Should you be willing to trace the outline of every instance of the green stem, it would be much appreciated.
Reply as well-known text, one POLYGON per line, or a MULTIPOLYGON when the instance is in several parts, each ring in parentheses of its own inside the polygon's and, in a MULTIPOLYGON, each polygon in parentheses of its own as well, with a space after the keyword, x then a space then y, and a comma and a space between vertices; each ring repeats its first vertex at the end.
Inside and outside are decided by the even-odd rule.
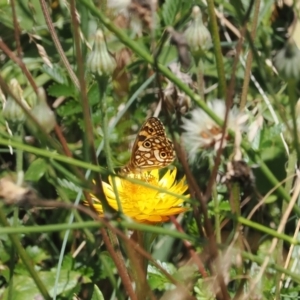
MULTIPOLYGON (((267 267, 272 268, 276 270, 281 273, 285 274, 293 279, 296 283, 300 284, 300 276, 297 274, 293 272, 278 265, 274 262, 275 263, 269 263, 267 267)), ((242 256, 244 259, 248 259, 259 264, 263 264, 265 259, 261 257, 254 255, 248 252, 242 252, 242 256)))
MULTIPOLYGON (((109 140, 109 133, 108 122, 107 111, 106 94, 106 90, 108 81, 108 77, 104 76, 97 76, 97 79, 102 111, 102 120, 103 118, 102 125, 103 132, 104 146, 104 150, 108 169, 111 174, 114 174, 114 168, 111 156, 111 152, 109 140)), ((113 190, 115 194, 119 212, 122 213, 122 207, 115 178, 115 176, 111 176, 112 182, 113 190)))
POLYGON ((293 136, 294 146, 297 156, 298 163, 300 160, 300 155, 299 142, 298 129, 297 122, 296 109, 297 98, 295 90, 296 91, 297 90, 296 81, 295 79, 289 79, 287 82, 287 87, 291 112, 293 125, 293 136))
MULTIPOLYGON (((38 274, 35 270, 34 268, 31 260, 22 246, 18 237, 16 234, 10 234, 9 237, 13 245, 16 250, 29 273, 38 288, 43 296, 46 300, 51 300, 51 298, 45 286, 41 280, 38 274)), ((1 223, 3 227, 11 228, 8 222, 7 222, 5 214, 4 214, 2 209, 0 207, 0 223, 1 223)))
MULTIPOLYGON (((251 67, 253 59, 253 54, 251 48, 250 49, 247 56, 245 68, 245 72, 243 84, 241 97, 240 104, 240 110, 243 111, 247 101, 249 84, 251 71, 251 67)), ((256 0, 255 3, 253 18, 252 24, 251 37, 253 41, 255 39, 259 13, 261 0, 256 0)))
MULTIPOLYGON (((59 231, 70 230, 74 230, 86 228, 102 228, 103 224, 98 221, 87 221, 83 222, 76 222, 69 224, 64 223, 47 225, 19 227, 0 227, 0 234, 18 234, 39 233, 54 232, 59 231)), ((171 237, 181 239, 185 239, 194 243, 200 244, 201 240, 196 237, 176 231, 165 228, 136 223, 124 221, 119 222, 117 221, 111 221, 111 225, 117 228, 126 228, 130 230, 138 230, 153 233, 159 235, 167 235, 171 237)), ((298 242, 293 240, 295 245, 298 242)))
POLYGON ((289 236, 282 233, 278 233, 277 231, 272 229, 265 226, 252 221, 240 216, 241 217, 237 217, 237 221, 242 224, 255 229, 259 231, 263 232, 273 237, 274 238, 282 239, 282 240, 287 242, 291 244, 298 245, 300 244, 300 241, 298 241, 289 236))
POLYGON ((218 85, 218 95, 221 99, 225 99, 226 95, 226 81, 224 69, 223 58, 221 47, 219 34, 219 30, 215 13, 214 1, 212 0, 207 0, 208 16, 209 14, 210 23, 210 27, 211 31, 212 39, 214 45, 214 49, 216 60, 219 84, 218 85))
POLYGON ((56 152, 51 152, 48 150, 41 149, 36 147, 29 146, 19 142, 12 139, 11 140, 7 139, 0 138, 0 145, 11 146, 15 148, 21 149, 24 151, 35 154, 39 156, 50 158, 66 163, 66 164, 81 167, 85 169, 105 174, 108 173, 106 169, 96 165, 91 164, 86 162, 62 155, 61 155, 56 152))
POLYGON ((214 205, 215 219, 215 226, 216 242, 220 244, 221 244, 221 235, 220 214, 219 203, 218 196, 215 184, 212 188, 212 193, 214 205))
MULTIPOLYGON (((293 151, 289 156, 288 164, 287 169, 287 173, 286 178, 290 178, 290 179, 286 181, 285 188, 286 193, 290 193, 293 184, 295 171, 295 167, 297 162, 297 156, 295 151, 293 151)), ((276 264, 278 265, 282 265, 283 261, 283 240, 278 240, 276 264)), ((281 274, 280 272, 276 274, 276 286, 275 293, 276 299, 280 299, 280 289, 281 291, 280 284, 281 278, 281 274)), ((283 201, 281 211, 285 212, 288 206, 287 202, 283 201)), ((284 228, 283 231, 284 233, 284 228)))
MULTIPOLYGON (((16 165, 17 181, 17 185, 20 186, 22 185, 24 176, 23 167, 23 151, 20 149, 16 149, 16 165)), ((15 259, 16 251, 15 247, 12 247, 11 250, 10 272, 10 280, 9 284, 8 293, 9 294, 8 299, 12 299, 13 293, 13 279, 15 264, 15 259)), ((23 126, 21 123, 16 131, 16 139, 22 142, 23 138, 23 126)), ((13 225, 14 227, 18 225, 19 208, 18 207, 14 207, 13 218, 13 225)))
POLYGON ((199 94, 202 100, 206 99, 205 98, 204 92, 205 88, 204 81, 204 66, 203 62, 201 58, 198 59, 197 68, 197 76, 198 88, 199 94))
MULTIPOLYGON (((148 262, 146 258, 138 252, 131 248, 132 247, 127 247, 127 254, 129 258, 130 264, 130 272, 133 279, 136 285, 136 293, 138 299, 148 299, 149 293, 149 287, 147 281, 147 266, 148 262)), ((144 244, 144 232, 140 231, 134 231, 131 237, 131 239, 135 241, 141 248, 145 249, 144 244)))
MULTIPOLYGON (((238 218, 241 214, 240 209, 240 185, 237 183, 233 183, 231 186, 230 201, 232 213, 238 218)), ((236 230, 238 226, 238 223, 236 223, 234 227, 235 227, 236 230)))

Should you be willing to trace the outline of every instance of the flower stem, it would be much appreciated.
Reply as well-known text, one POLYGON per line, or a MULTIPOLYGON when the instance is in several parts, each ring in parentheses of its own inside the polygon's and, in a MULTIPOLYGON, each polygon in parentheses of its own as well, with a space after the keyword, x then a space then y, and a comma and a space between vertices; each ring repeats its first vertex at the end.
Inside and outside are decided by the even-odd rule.
MULTIPOLYGON (((253 54, 252 49, 250 49, 247 56, 246 62, 244 79, 243 84, 241 97, 240 104, 240 110, 242 111, 245 107, 247 100, 249 84, 251 71, 251 67, 253 59, 253 54)), ((261 0, 256 0, 255 3, 251 33, 251 38, 254 39, 256 35, 257 26, 259 14, 260 4, 261 0)))
POLYGON ((205 87, 204 82, 204 66, 203 62, 201 58, 199 58, 197 65, 197 73, 198 91, 200 96, 203 101, 204 99, 204 91, 205 87))
POLYGON ((207 3, 208 12, 210 20, 210 26, 213 44, 214 44, 214 49, 216 60, 217 69, 219 82, 218 87, 218 93, 220 98, 225 99, 226 95, 226 82, 224 69, 223 58, 220 41, 219 33, 215 12, 214 1, 212 0, 208 0, 207 3))
MULTIPOLYGON (((295 167, 297 162, 297 158, 296 151, 292 151, 289 156, 286 178, 290 178, 290 179, 286 181, 285 188, 286 192, 289 193, 291 191, 294 179, 295 167)), ((277 251, 276 264, 279 265, 283 265, 283 240, 280 239, 278 242, 277 251)), ((276 273, 275 284, 275 291, 276 299, 280 299, 280 294, 281 286, 280 281, 281 283, 281 272, 276 273)), ((281 211, 285 212, 288 206, 287 202, 283 201, 281 211)))
POLYGON ((297 126, 296 113, 296 107, 297 97, 295 91, 297 90, 296 85, 296 80, 294 79, 289 79, 287 82, 287 87, 291 112, 293 125, 293 135, 294 147, 296 151, 298 163, 300 160, 300 155, 299 142, 299 138, 297 126))
MULTIPOLYGON (((23 151, 20 149, 16 149, 16 162, 17 182, 17 186, 21 186, 23 182, 24 173, 23 172, 23 151)), ((13 295, 14 286, 13 283, 15 263, 16 249, 17 248, 13 247, 11 249, 10 271, 10 278, 9 282, 8 295, 9 293, 8 299, 12 299, 13 295)), ((24 132, 22 123, 17 127, 16 134, 16 139, 22 142, 24 132)), ((15 208, 14 206, 13 219, 13 227, 19 226, 18 225, 18 221, 19 209, 17 205, 15 208)))
MULTIPOLYGON (((114 174, 114 169, 111 157, 111 153, 109 141, 109 131, 108 124, 107 111, 106 94, 106 90, 108 81, 108 77, 106 76, 97 76, 97 79, 99 92, 101 104, 102 118, 102 124, 104 144, 104 150, 108 169, 111 174, 114 174)), ((118 206, 118 210, 121 214, 122 210, 122 207, 118 192, 118 189, 116 183, 115 176, 111 176, 112 182, 112 184, 118 206)))
MULTIPOLYGON (((147 280, 147 270, 148 260, 138 252, 133 249, 129 249, 127 248, 128 255, 130 260, 130 268, 131 274, 136 285, 136 290, 137 298, 140 299, 147 299, 149 295, 150 290, 149 287, 147 280)), ((145 240, 144 239, 144 232, 136 230, 132 233, 131 239, 133 240, 142 248, 144 249, 145 240)))
POLYGON ((218 196, 215 184, 212 188, 212 193, 214 204, 215 219, 215 224, 216 242, 220 244, 221 244, 221 234, 220 217, 220 212, 218 196))

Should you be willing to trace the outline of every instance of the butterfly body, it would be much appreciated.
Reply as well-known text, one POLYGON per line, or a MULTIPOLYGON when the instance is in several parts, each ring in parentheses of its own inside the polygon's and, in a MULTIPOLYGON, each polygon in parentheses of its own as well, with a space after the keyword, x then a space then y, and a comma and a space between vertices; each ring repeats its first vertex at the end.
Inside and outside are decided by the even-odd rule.
POLYGON ((161 121, 157 118, 151 117, 144 123, 139 132, 133 145, 131 158, 129 163, 121 170, 125 173, 139 173, 143 171, 148 171, 165 167, 174 161, 175 157, 175 153, 172 141, 167 138, 164 127, 161 121))

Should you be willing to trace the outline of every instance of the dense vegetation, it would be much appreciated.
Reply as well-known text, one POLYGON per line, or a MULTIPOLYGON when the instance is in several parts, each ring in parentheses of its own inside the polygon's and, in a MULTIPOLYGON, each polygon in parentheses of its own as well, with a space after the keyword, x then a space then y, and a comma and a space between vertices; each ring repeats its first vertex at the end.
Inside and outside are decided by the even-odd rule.
POLYGON ((131 0, 124 1, 0 0, 0 96, 2 108, 0 121, 0 299, 282 299, 300 299, 299 251, 300 241, 299 173, 300 147, 299 122, 300 42, 299 1, 229 1, 131 0))

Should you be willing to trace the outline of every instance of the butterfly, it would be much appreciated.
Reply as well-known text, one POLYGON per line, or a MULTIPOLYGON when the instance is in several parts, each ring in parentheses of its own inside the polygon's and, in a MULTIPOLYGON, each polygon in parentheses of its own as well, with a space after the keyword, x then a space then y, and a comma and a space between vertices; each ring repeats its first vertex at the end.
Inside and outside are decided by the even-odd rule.
POLYGON ((122 170, 125 173, 136 173, 144 171, 149 171, 155 169, 159 169, 167 166, 174 161, 175 157, 175 153, 173 144, 171 140, 167 138, 164 126, 162 122, 158 118, 154 117, 150 117, 142 126, 136 137, 132 150, 130 161, 122 170))

